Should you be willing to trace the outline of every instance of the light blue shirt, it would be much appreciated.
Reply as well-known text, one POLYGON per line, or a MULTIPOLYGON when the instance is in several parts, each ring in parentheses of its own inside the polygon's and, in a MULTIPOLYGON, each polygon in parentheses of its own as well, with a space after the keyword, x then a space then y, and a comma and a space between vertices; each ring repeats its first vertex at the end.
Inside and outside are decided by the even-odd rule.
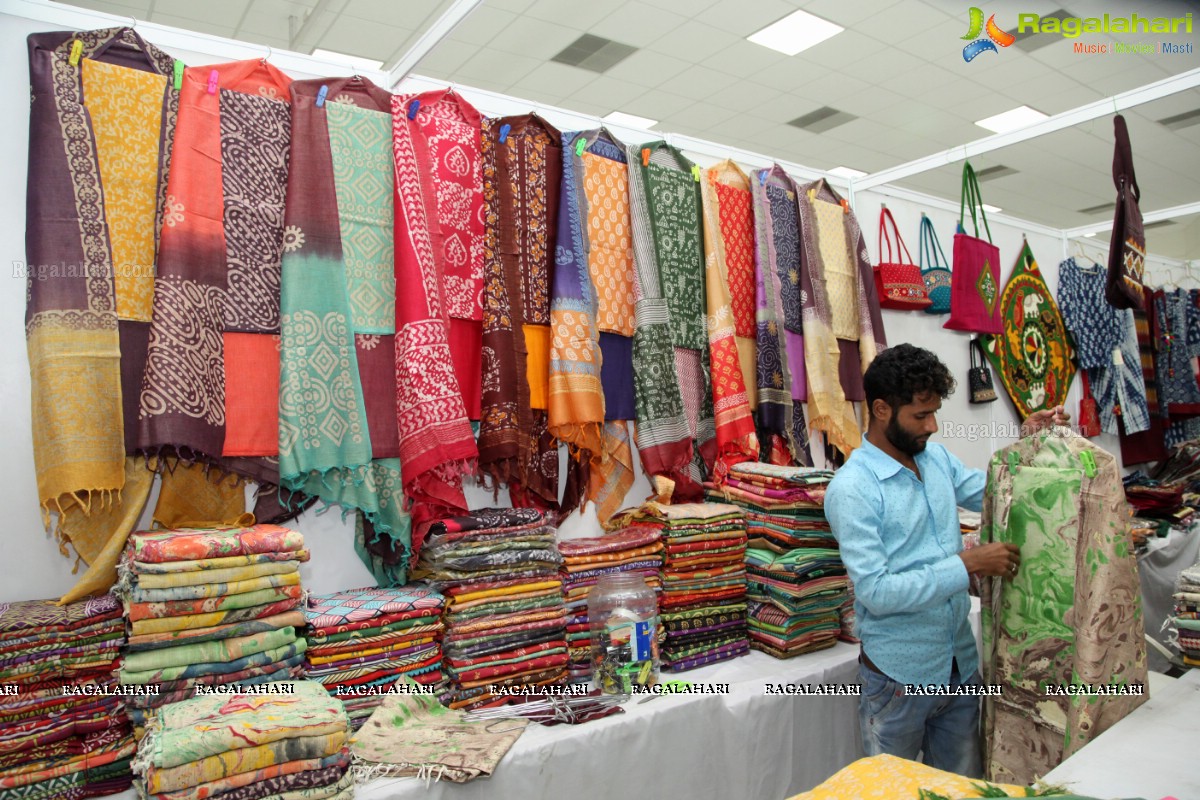
POLYGON ((836 473, 825 495, 825 509, 854 588, 858 631, 865 653, 882 672, 902 684, 949 684, 953 659, 958 660, 964 681, 978 668, 978 656, 969 621, 968 573, 959 555, 963 547, 956 506, 980 511, 986 479, 984 471, 968 468, 941 445, 930 443, 915 459, 922 478, 865 439, 836 473))

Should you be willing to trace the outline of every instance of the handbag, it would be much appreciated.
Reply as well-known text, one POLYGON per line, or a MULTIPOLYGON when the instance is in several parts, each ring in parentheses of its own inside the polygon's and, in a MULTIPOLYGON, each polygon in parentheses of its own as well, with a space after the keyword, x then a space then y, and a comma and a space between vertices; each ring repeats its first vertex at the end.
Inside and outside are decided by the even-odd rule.
POLYGON ((1097 403, 1090 389, 1090 384, 1086 369, 1080 369, 1083 387, 1083 395, 1080 401, 1079 410, 1079 431, 1082 436, 1090 438, 1100 435, 1102 428, 1097 403))
POLYGON ((913 261, 903 241, 891 212, 883 205, 880 214, 878 247, 881 261, 874 269, 874 280, 881 308, 900 310, 923 310, 931 304, 920 269, 913 261), (892 242, 885 225, 889 222, 896 241, 895 261, 893 261, 892 242), (884 250, 885 244, 887 249, 885 257, 884 250))
POLYGON ((952 278, 949 263, 944 254, 932 223, 926 215, 922 213, 919 241, 919 261, 921 274, 931 305, 924 309, 927 314, 945 314, 951 311, 952 278))
POLYGON ((1145 238, 1143 221, 1139 206, 1140 192, 1134 171, 1130 141, 1125 121, 1120 114, 1113 118, 1116 142, 1113 165, 1113 177, 1117 192, 1116 208, 1110 243, 1105 294, 1109 304, 1118 309, 1141 309, 1145 307, 1144 267, 1145 257, 1145 238))
POLYGON ((953 245, 952 294, 950 318, 943 328, 995 335, 1003 333, 1003 325, 1000 315, 999 249, 991 242, 991 235, 984 210, 976 176, 972 166, 966 161, 963 168, 960 218, 953 245), (964 226, 965 211, 969 204, 975 235, 967 235, 964 226), (987 239, 979 238, 979 217, 982 217, 987 239))
POLYGON ((972 337, 969 344, 970 351, 970 366, 968 373, 969 402, 973 404, 980 404, 995 401, 997 397, 991 373, 988 367, 981 344, 978 338, 972 337))

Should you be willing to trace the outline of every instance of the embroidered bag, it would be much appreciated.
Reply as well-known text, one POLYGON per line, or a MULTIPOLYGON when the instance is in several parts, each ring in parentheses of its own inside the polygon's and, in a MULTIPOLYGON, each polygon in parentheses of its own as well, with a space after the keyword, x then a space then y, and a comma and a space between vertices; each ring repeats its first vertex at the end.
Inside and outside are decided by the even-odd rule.
POLYGON ((994 401, 998 398, 994 387, 991 373, 987 365, 980 342, 973 336, 969 343, 970 361, 970 367, 968 373, 969 401, 974 404, 980 404, 994 401))
POLYGON ((953 247, 953 273, 951 315, 943 328, 995 335, 1004 331, 1000 316, 999 249, 992 243, 975 172, 967 161, 963 169, 960 217, 953 247), (969 204, 975 235, 968 235, 963 225, 965 211, 969 204), (979 238, 979 217, 982 217, 987 240, 979 238))
POLYGON ((1091 392, 1090 385, 1086 370, 1080 369, 1083 386, 1083 395, 1080 401, 1079 410, 1079 431, 1082 436, 1090 438, 1097 436, 1102 432, 1101 421, 1099 417, 1097 402, 1091 392))
POLYGON ((919 260, 921 273, 931 305, 924 310, 927 314, 943 314, 951 311, 952 279, 949 263, 944 254, 932 223, 924 213, 922 213, 919 242, 919 260))
POLYGON ((880 211, 879 244, 880 263, 874 267, 874 279, 881 308, 900 310, 917 310, 927 308, 930 302, 919 267, 914 263, 901 237, 891 212, 884 206, 880 211), (891 222, 891 228, 896 240, 896 261, 892 260, 892 242, 886 230, 886 222, 891 222), (885 243, 887 247, 887 256, 883 255, 885 243))
POLYGON ((1116 142, 1113 165, 1113 177, 1117 190, 1116 208, 1110 243, 1106 289, 1106 299, 1114 308, 1144 308, 1144 279, 1145 239, 1143 221, 1139 207, 1140 193, 1133 167, 1130 139, 1124 118, 1118 114, 1114 119, 1116 142))

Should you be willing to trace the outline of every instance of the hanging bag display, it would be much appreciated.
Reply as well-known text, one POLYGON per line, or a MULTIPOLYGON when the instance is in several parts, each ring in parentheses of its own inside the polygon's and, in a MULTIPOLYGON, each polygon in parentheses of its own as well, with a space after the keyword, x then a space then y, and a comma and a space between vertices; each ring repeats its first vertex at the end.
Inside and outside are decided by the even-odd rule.
POLYGON ((881 308, 900 310, 919 310, 927 308, 931 305, 920 269, 913 261, 903 241, 891 212, 883 205, 880 214, 878 247, 880 262, 874 269, 874 279, 881 308), (888 221, 896 242, 894 259, 892 242, 887 229, 888 221))
POLYGON ((1113 177, 1117 191, 1116 208, 1110 243, 1107 269, 1106 298, 1109 304, 1118 309, 1144 309, 1144 278, 1145 238, 1143 221, 1139 206, 1140 194, 1133 165, 1130 139, 1124 118, 1118 114, 1114 119, 1115 143, 1113 177))
POLYGON ((995 401, 997 397, 991 373, 978 338, 972 337, 969 344, 970 362, 968 377, 969 399, 972 404, 980 404, 995 401))
POLYGON ((931 220, 922 212, 919 240, 919 262, 922 278, 931 303, 924 311, 929 314, 945 314, 950 312, 951 308, 952 281, 950 268, 931 220))
POLYGON ((1079 431, 1082 436, 1090 438, 1097 436, 1102 432, 1101 420, 1099 416, 1097 403, 1091 392, 1089 380, 1086 369, 1081 369, 1080 373, 1082 378, 1083 392, 1079 407, 1079 431))
POLYGON ((999 279, 999 249, 992 243, 975 172, 967 161, 963 168, 960 217, 953 247, 953 271, 951 315, 943 328, 995 335, 1002 333, 1003 327, 999 311, 999 301, 1001 290, 999 279), (967 235, 964 227, 965 211, 969 206, 972 219, 974 235, 967 235), (987 240, 979 238, 979 221, 981 217, 987 240))

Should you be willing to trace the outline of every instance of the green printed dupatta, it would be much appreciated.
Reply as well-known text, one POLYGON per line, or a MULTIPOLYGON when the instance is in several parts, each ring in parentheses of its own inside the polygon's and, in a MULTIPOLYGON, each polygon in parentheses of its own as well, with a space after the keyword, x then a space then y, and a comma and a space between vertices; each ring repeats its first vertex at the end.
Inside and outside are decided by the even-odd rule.
POLYGON ((412 523, 402 504, 396 418, 394 356, 393 192, 391 95, 360 77, 302 81, 292 84, 293 130, 282 273, 279 439, 281 481, 285 487, 358 512, 355 549, 381 585, 404 584, 412 523))
POLYGON ((630 211, 633 234, 635 268, 636 324, 633 353, 637 417, 636 441, 646 474, 672 481, 676 501, 688 502, 703 497, 702 483, 715 458, 715 438, 705 306, 705 286, 701 203, 697 168, 678 149, 660 141, 642 145, 628 145, 630 211))
POLYGON ((985 768, 990 779, 1019 783, 1033 782, 1145 701, 1145 696, 1047 695, 1047 688, 1071 684, 1090 686, 1146 686, 1146 652, 1137 565, 1126 530, 1125 498, 1116 458, 1063 427, 1050 432, 1027 437, 995 454, 990 464, 982 514, 981 540, 1019 544, 1022 564, 1012 579, 989 578, 982 593, 983 664, 985 683, 1003 686, 1002 696, 986 698, 984 706, 985 768))

